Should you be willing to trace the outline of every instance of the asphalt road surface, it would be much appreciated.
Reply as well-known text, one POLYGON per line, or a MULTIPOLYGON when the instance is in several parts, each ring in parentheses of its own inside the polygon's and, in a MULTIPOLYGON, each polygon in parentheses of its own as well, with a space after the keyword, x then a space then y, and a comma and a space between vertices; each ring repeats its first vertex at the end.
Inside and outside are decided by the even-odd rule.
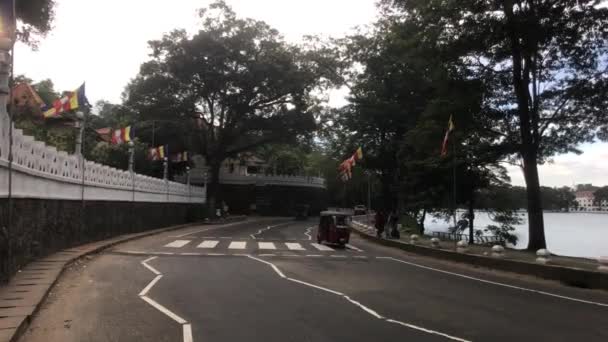
POLYGON ((316 244, 313 218, 305 222, 276 218, 268 218, 217 226, 192 227, 125 243, 83 262, 74 265, 64 274, 21 340, 26 342, 73 341, 282 341, 347 341, 357 342, 388 341, 608 341, 608 292, 566 287, 558 283, 471 267, 417 256, 364 241, 353 235, 349 247, 341 249, 316 244))

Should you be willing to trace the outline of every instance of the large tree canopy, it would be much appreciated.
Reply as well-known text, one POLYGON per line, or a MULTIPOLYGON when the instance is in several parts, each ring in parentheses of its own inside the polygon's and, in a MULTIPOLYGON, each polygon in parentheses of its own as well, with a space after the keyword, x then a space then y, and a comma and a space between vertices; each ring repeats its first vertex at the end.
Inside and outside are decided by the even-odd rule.
POLYGON ((477 0, 385 0, 384 3, 388 11, 406 25, 415 25, 420 31, 426 45, 433 47, 438 55, 455 56, 454 60, 471 78, 479 80, 484 86, 483 115, 496 119, 493 131, 501 133, 496 142, 513 149, 513 158, 521 159, 527 187, 528 202, 530 249, 545 248, 545 243, 540 184, 537 165, 556 153, 577 152, 578 143, 592 140, 607 127, 605 109, 608 104, 608 9, 600 5, 601 1, 550 0, 503 0, 499 1, 477 0))
POLYGON ((18 0, 15 2, 17 18, 20 22, 17 32, 19 39, 29 44, 35 44, 35 37, 41 35, 43 36, 51 30, 54 17, 55 0, 18 0))
POLYGON ((191 139, 192 150, 204 154, 211 170, 210 196, 215 196, 220 164, 224 159, 255 148, 268 142, 294 142, 299 138, 309 136, 316 126, 315 114, 319 112, 317 100, 312 96, 312 92, 328 84, 333 75, 328 68, 333 62, 321 52, 302 48, 286 43, 278 32, 263 22, 251 19, 241 19, 221 0, 200 11, 203 26, 199 32, 191 36, 182 30, 177 30, 156 41, 149 42, 152 49, 152 59, 142 65, 140 73, 126 89, 126 104, 141 114, 141 120, 160 119, 187 122, 191 139))

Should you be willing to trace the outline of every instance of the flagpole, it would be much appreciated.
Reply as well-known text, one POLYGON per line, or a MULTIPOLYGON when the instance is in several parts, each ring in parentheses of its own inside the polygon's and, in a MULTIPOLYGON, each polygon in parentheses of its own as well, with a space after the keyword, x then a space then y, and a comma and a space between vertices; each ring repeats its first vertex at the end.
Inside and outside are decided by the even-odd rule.
POLYGON ((13 159, 13 125, 14 125, 13 121, 14 107, 12 101, 12 89, 14 81, 14 41, 10 51, 10 74, 8 88, 8 97, 10 105, 8 110, 9 122, 9 140, 8 163, 8 191, 7 204, 8 208, 7 219, 7 231, 6 235, 7 245, 7 261, 8 275, 12 272, 11 268, 12 262, 12 226, 13 206, 12 183, 13 159))
POLYGON ((452 158, 453 180, 453 211, 454 227, 458 226, 457 225, 457 219, 456 215, 457 209, 457 193, 456 188, 457 190, 456 169, 456 163, 455 146, 456 144, 455 137, 452 142, 452 158))

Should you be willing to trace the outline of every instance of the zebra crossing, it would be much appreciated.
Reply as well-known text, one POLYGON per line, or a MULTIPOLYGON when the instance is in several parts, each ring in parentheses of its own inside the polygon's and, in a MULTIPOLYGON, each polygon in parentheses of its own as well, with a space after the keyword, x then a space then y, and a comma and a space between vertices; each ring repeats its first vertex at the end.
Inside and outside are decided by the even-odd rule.
MULTIPOLYGON (((179 239, 168 243, 162 246, 169 249, 192 248, 205 250, 224 249, 237 251, 241 250, 250 250, 273 251, 277 250, 333 252, 337 249, 327 245, 310 242, 302 243, 296 242, 256 241, 248 240, 250 241, 231 240, 227 241, 215 240, 206 240, 200 241, 179 239)), ((346 249, 358 252, 364 252, 359 248, 347 244, 346 249)))

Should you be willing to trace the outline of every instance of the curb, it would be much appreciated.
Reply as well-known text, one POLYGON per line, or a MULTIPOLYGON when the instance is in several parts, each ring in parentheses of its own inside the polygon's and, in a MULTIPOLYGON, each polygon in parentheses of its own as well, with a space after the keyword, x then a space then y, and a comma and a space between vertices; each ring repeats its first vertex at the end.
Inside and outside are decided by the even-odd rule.
MULTIPOLYGON (((76 255, 65 262, 61 267, 61 269, 46 289, 40 300, 34 306, 30 314, 24 316, 24 318, 16 328, 1 329, 5 331, 0 334, 0 342, 16 342, 26 330, 31 322, 33 316, 37 314, 43 304, 51 291, 55 286, 60 277, 62 276, 65 270, 77 261, 91 255, 97 254, 116 245, 134 240, 143 238, 163 233, 199 225, 218 225, 234 222, 244 221, 248 218, 245 216, 235 216, 222 221, 213 221, 195 222, 179 225, 162 228, 127 236, 124 234, 114 238, 93 242, 89 244, 100 243, 101 245, 92 249, 88 250, 76 255), (124 236, 124 238, 119 237, 124 236)), ((87 244, 65 249, 63 251, 84 246, 87 244)), ((34 259, 32 262, 38 261, 34 259)))
POLYGON ((421 255, 446 260, 452 261, 504 271, 539 277, 544 279, 558 281, 567 285, 584 288, 608 290, 608 273, 605 273, 570 267, 550 265, 545 265, 516 260, 495 258, 471 254, 460 253, 443 249, 437 249, 393 240, 381 239, 363 232, 353 227, 353 231, 363 238, 382 245, 399 249, 421 255))

